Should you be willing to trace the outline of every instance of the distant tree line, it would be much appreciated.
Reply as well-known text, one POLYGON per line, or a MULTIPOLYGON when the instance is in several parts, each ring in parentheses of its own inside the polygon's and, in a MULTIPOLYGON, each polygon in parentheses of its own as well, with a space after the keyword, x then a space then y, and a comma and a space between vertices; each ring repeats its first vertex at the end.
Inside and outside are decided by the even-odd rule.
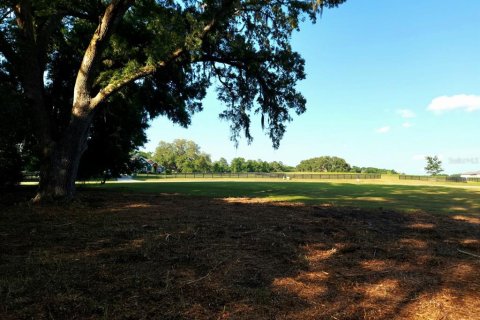
POLYGON ((350 171, 350 172, 357 173, 379 174, 398 174, 398 172, 392 169, 386 169, 371 167, 361 167, 353 166, 350 171))
POLYGON ((335 156, 322 156, 301 161, 299 165, 297 165, 296 170, 303 172, 342 172, 361 173, 384 174, 398 174, 395 170, 388 169, 384 169, 372 167, 364 167, 352 166, 343 159, 335 156))
POLYGON ((325 156, 313 158, 301 161, 296 167, 289 166, 284 164, 280 161, 267 162, 260 159, 256 160, 249 160, 242 157, 233 158, 230 163, 223 157, 216 161, 212 161, 210 155, 202 151, 199 145, 190 140, 181 139, 177 139, 171 142, 160 141, 155 152, 137 152, 137 155, 155 161, 158 165, 163 167, 167 173, 219 172, 227 173, 258 172, 290 172, 294 171, 307 172, 345 172, 360 173, 393 174, 398 173, 394 170, 382 169, 371 167, 362 167, 352 166, 343 159, 335 156, 325 156))
POLYGON ((193 141, 182 139, 177 139, 170 143, 164 141, 160 141, 154 153, 144 152, 138 152, 137 155, 153 160, 159 165, 163 167, 167 173, 181 173, 204 172, 222 172, 226 173, 230 172, 234 173, 247 172, 282 172, 293 171, 294 167, 289 167, 278 161, 269 162, 261 160, 247 160, 241 157, 234 158, 230 163, 223 157, 216 161, 212 161, 210 155, 201 151, 200 146, 193 141))

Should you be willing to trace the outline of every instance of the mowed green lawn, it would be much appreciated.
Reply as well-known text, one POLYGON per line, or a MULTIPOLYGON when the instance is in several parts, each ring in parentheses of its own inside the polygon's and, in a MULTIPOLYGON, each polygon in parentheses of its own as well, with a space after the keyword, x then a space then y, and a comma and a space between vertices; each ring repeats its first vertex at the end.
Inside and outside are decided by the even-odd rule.
POLYGON ((387 184, 379 182, 362 181, 361 183, 278 181, 274 182, 256 181, 163 181, 161 182, 146 182, 108 183, 104 185, 86 185, 79 188, 94 189, 123 192, 170 194, 219 198, 241 197, 252 198, 258 198, 273 201, 279 201, 298 202, 311 205, 331 205, 388 209, 412 211, 419 210, 440 214, 453 213, 480 216, 480 185, 465 185, 447 186, 433 183, 429 185, 387 184))

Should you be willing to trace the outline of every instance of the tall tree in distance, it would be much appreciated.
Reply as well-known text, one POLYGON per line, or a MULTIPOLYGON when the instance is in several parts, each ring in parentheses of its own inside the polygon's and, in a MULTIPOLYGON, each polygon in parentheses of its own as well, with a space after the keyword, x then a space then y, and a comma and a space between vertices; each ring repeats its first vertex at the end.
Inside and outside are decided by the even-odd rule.
POLYGON ((230 166, 233 173, 245 172, 247 171, 246 166, 246 160, 242 157, 237 157, 232 159, 230 166))
POLYGON ((139 103, 151 117, 165 115, 184 126, 188 126, 191 114, 202 109, 201 101, 211 83, 218 83, 218 97, 226 106, 220 117, 231 122, 232 140, 236 142, 242 131, 250 142, 250 115, 258 112, 275 148, 279 145, 292 111, 300 114, 305 111, 305 99, 295 88, 297 81, 304 78, 304 60, 290 47, 290 36, 304 18, 314 20, 323 9, 340 5, 344 0, 285 1, 281 0, 209 0, 201 1, 111 0, 107 1, 87 0, 62 1, 0 0, 0 77, 11 84, 10 89, 17 93, 21 92, 26 99, 41 166, 39 187, 36 200, 48 198, 71 198, 75 191, 75 183, 81 157, 87 148, 93 121, 101 108, 117 95, 126 97, 128 90, 141 92, 139 103), (67 68, 60 62, 72 53, 78 59, 71 59, 71 66, 67 68), (66 99, 59 99, 55 93, 59 91, 73 93, 66 99))
POLYGON ((302 162, 297 166, 297 170, 307 172, 349 172, 351 169, 350 165, 343 159, 335 156, 331 157, 332 156, 323 156, 300 161, 302 162))
POLYGON ((231 170, 227 160, 223 157, 218 160, 214 162, 213 161, 212 168, 213 172, 222 173, 230 172, 230 170, 231 170))
POLYGON ((165 168, 169 172, 181 172, 185 173, 198 172, 209 172, 212 168, 212 163, 209 155, 201 151, 200 146, 193 141, 182 139, 176 139, 171 143, 160 141, 154 153, 153 158, 157 163, 165 168))
POLYGON ((442 163, 442 162, 436 155, 434 156, 426 156, 425 158, 427 162, 427 164, 425 167, 425 171, 429 174, 434 176, 439 174, 439 173, 443 172, 442 163))

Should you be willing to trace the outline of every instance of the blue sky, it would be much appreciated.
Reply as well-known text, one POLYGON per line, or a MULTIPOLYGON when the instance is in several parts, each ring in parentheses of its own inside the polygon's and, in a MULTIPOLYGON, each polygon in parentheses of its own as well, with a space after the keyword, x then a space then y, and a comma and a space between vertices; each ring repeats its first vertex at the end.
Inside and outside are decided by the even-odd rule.
POLYGON ((249 146, 243 138, 237 150, 230 140, 229 124, 217 118, 224 106, 217 101, 213 89, 204 102, 204 111, 193 116, 191 125, 187 130, 172 124, 165 118, 154 119, 147 133, 150 140, 143 149, 153 151, 160 140, 169 141, 177 138, 192 139, 216 160, 223 156, 229 161, 235 157, 283 162, 290 165, 297 165, 301 160, 324 155, 341 156, 352 165, 391 168, 401 172, 416 174, 424 173, 425 155, 440 155, 446 173, 458 173, 467 171, 480 170, 480 128, 479 124, 480 114, 480 0, 440 1, 372 1, 350 0, 337 9, 325 10, 321 19, 314 25, 306 23, 301 26, 301 31, 293 36, 292 45, 305 58, 307 78, 297 86, 307 99, 307 112, 291 121, 279 149, 274 151, 268 138, 261 129, 259 117, 252 120, 254 140, 249 146))

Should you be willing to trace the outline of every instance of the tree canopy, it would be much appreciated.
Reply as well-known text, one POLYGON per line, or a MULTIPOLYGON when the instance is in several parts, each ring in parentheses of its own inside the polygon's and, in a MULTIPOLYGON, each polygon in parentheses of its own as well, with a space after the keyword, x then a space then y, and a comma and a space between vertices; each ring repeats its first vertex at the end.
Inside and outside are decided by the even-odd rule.
POLYGON ((351 169, 350 165, 343 159, 335 156, 323 156, 309 159, 301 161, 299 165, 297 165, 297 171, 316 172, 349 172, 351 169))
MULTIPOLYGON (((209 154, 202 152, 200 146, 193 141, 182 139, 176 139, 170 143, 164 141, 160 141, 154 153, 150 158, 166 169, 166 173, 179 172, 183 173, 200 172, 215 172, 219 173, 228 172, 238 173, 243 172, 282 172, 291 171, 291 168, 278 161, 269 162, 261 160, 247 160, 241 157, 232 158, 231 165, 225 158, 221 158, 213 163, 209 154)), ((136 153, 141 156, 150 156, 150 153, 136 153)))
POLYGON ((442 161, 437 157, 439 156, 426 156, 425 158, 427 162, 426 167, 425 165, 425 170, 428 174, 433 175, 437 175, 442 172, 443 172, 442 163, 442 161))
POLYGON ((185 173, 198 172, 204 172, 211 171, 212 161, 211 163, 210 155, 200 151, 200 147, 195 142, 183 139, 176 139, 171 143, 160 141, 153 155, 153 160, 163 167, 169 172, 181 172, 185 173))
MULTIPOLYGON (((73 193, 81 156, 92 145, 93 136, 105 134, 96 119, 107 106, 123 105, 141 109, 128 115, 138 119, 163 115, 184 126, 188 126, 192 114, 202 109, 202 101, 209 86, 216 85, 218 97, 226 106, 220 117, 231 122, 232 140, 236 142, 242 131, 250 142, 250 118, 252 114, 260 114, 262 124, 276 149, 284 134, 287 122, 291 120, 290 112, 304 113, 306 100, 295 88, 298 81, 304 79, 304 60, 290 45, 290 36, 306 18, 314 21, 323 9, 337 6, 345 0, 284 1, 280 0, 206 0, 202 1, 116 0, 48 0, 1 0, 0 5, 0 76, 11 96, 19 95, 24 99, 28 120, 32 125, 23 140, 31 140, 41 164, 40 188, 37 197, 71 197, 73 193)), ((138 143, 141 138, 136 130, 135 136, 124 144, 138 143)), ((112 112, 121 117, 125 116, 122 108, 111 108, 112 112)), ((120 126, 122 121, 112 120, 112 126, 120 126)), ((145 120, 136 126, 141 130, 145 120)))
POLYGON ((352 166, 350 172, 360 173, 375 174, 398 174, 398 172, 396 170, 392 169, 387 169, 372 167, 364 167, 352 166))

